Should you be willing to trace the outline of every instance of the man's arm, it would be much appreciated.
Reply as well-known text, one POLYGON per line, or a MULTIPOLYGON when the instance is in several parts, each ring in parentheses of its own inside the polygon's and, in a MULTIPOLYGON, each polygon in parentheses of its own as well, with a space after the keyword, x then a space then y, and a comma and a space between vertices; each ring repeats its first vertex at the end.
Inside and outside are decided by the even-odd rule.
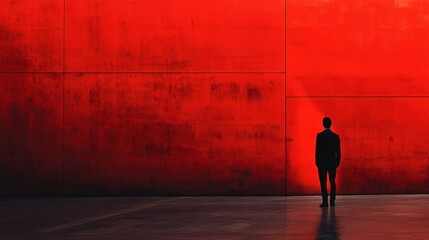
POLYGON ((315 158, 315 162, 316 166, 319 166, 319 159, 318 154, 319 156, 320 146, 319 135, 317 135, 316 138, 316 143, 315 158))
POLYGON ((337 151, 336 149, 337 155, 337 168, 340 164, 341 156, 341 152, 340 139, 338 135, 337 146, 337 151))

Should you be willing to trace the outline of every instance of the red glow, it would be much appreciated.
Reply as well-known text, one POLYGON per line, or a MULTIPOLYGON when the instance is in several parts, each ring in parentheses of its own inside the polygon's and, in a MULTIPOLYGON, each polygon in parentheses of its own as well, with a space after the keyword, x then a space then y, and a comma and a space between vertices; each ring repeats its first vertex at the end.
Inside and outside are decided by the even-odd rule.
POLYGON ((422 1, 351 1, 287 0, 287 84, 288 164, 287 181, 289 194, 319 193, 319 186, 314 161, 314 144, 316 133, 323 129, 321 122, 323 116, 330 116, 333 120, 333 129, 341 135, 343 163, 338 172, 338 192, 343 193, 384 193, 429 192, 428 153, 426 143, 429 139, 427 132, 429 115, 427 114, 429 86, 427 82, 429 65, 429 23, 425 15, 429 9, 429 3, 422 1))

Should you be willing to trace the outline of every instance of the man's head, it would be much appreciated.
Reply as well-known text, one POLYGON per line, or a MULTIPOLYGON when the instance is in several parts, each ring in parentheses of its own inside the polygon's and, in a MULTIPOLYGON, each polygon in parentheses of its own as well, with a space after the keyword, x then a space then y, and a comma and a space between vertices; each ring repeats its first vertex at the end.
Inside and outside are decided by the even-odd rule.
POLYGON ((323 126, 326 128, 330 128, 332 124, 332 122, 330 118, 328 117, 324 117, 323 122, 323 126))

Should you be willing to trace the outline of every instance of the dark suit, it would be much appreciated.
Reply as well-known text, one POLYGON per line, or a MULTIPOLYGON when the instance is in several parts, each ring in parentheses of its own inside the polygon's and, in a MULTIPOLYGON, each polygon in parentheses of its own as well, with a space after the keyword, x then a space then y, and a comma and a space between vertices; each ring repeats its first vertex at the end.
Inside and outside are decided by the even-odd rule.
POLYGON ((321 185, 321 189, 323 200, 323 202, 327 202, 328 195, 327 190, 326 184, 327 180, 327 175, 329 172, 329 177, 331 189, 331 202, 335 202, 336 188, 335 180, 336 174, 336 169, 340 164, 341 154, 340 143, 340 139, 338 135, 333 132, 329 129, 325 129, 324 131, 317 134, 316 145, 316 154, 315 158, 317 167, 318 167, 319 179, 321 185))

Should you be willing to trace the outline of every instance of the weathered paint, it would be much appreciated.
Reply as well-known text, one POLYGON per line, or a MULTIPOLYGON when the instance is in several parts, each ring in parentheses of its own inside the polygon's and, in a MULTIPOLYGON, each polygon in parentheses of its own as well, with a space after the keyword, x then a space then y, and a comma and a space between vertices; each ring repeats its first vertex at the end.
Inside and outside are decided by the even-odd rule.
POLYGON ((23 195, 172 195, 285 194, 284 162, 285 104, 284 98, 285 80, 285 4, 284 0, 265 1, 261 0, 213 1, 187 0, 123 0, 72 0, 8 1, 0 1, 0 84, 1 88, 0 131, 0 194, 4 196, 23 195))
POLYGON ((150 195, 181 194, 190 195, 259 194, 281 194, 284 188, 284 74, 112 74, 72 74, 66 76, 65 87, 65 186, 67 193, 102 194, 135 194, 150 195))
POLYGON ((0 105, 0 183, 1 195, 7 196, 24 194, 29 195, 39 195, 60 194, 62 185, 62 142, 63 138, 62 131, 62 74, 0 74, 0 94, 1 98, 0 105))
POLYGON ((63 1, 57 0, 40 0, 36 1, 26 0, 6 0, 0 2, 0 72, 48 72, 61 71, 63 67, 63 34, 64 26, 63 22, 64 16, 63 6, 63 1))
POLYGON ((268 2, 263 0, 219 0, 211 1, 189 0, 121 0, 79 0, 77 1, 66 1, 66 66, 68 71, 93 71, 97 72, 116 71, 135 71, 139 72, 164 71, 178 72, 187 71, 203 71, 218 72, 229 71, 238 72, 242 71, 253 72, 284 72, 285 26, 285 0, 272 0, 268 2))

